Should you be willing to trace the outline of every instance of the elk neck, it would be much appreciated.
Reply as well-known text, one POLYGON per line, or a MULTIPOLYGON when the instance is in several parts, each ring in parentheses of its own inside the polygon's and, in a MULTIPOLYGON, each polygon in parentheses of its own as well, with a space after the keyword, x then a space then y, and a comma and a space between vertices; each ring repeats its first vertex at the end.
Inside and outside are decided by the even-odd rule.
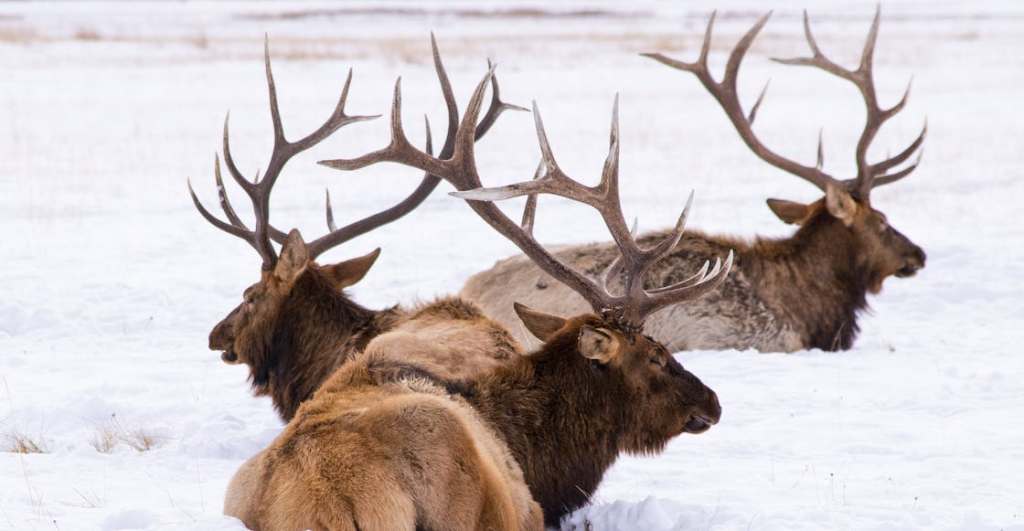
POLYGON ((751 279, 764 301, 777 313, 783 315, 803 336, 806 348, 817 348, 828 351, 845 350, 851 347, 859 331, 857 320, 858 314, 868 307, 866 297, 872 273, 853 232, 821 208, 802 225, 792 237, 783 239, 759 239, 748 249, 740 255, 739 265, 751 279))
MULTIPOLYGON (((281 309, 270 342, 269 364, 262 373, 263 386, 283 420, 290 420, 302 402, 308 399, 332 373, 354 353, 361 351, 369 341, 393 323, 397 308, 375 311, 362 307, 333 285, 317 271, 312 270, 298 279, 288 300, 281 309)), ((255 387, 260 388, 260 375, 256 375, 253 382, 255 387)))
POLYGON ((478 381, 469 383, 461 393, 481 414, 496 432, 500 433, 522 469, 532 494, 544 511, 546 526, 557 526, 561 517, 585 504, 599 484, 604 473, 615 461, 618 455, 622 430, 628 429, 628 417, 624 408, 615 404, 615 382, 607 381, 606 369, 584 358, 576 352, 578 325, 567 333, 562 333, 536 352, 523 357, 478 381))

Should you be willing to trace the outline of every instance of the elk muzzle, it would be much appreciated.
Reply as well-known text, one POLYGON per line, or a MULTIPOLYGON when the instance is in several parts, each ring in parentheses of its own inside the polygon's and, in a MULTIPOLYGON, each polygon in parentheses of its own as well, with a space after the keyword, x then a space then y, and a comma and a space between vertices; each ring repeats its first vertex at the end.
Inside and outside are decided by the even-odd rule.
POLYGON ((229 317, 219 323, 214 327, 209 336, 209 350, 221 351, 221 359, 226 363, 233 364, 238 362, 238 358, 237 354, 234 350, 234 337, 233 326, 229 317))
POLYGON ((687 433, 697 434, 705 432, 720 421, 722 410, 716 393, 710 389, 707 389, 707 396, 705 401, 702 405, 695 407, 691 416, 684 426, 683 431, 687 433))
POLYGON ((901 278, 913 277, 917 271, 924 268, 926 261, 926 254, 923 249, 915 245, 910 253, 905 258, 904 264, 895 274, 896 277, 901 278))

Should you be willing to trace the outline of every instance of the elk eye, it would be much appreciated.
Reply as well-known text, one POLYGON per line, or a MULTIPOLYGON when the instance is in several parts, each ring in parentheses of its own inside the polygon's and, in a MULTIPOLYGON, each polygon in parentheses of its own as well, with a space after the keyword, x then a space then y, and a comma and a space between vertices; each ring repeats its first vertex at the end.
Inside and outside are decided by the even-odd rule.
POLYGON ((658 356, 655 356, 650 358, 650 363, 654 364, 660 367, 664 367, 665 366, 665 362, 662 358, 658 356))

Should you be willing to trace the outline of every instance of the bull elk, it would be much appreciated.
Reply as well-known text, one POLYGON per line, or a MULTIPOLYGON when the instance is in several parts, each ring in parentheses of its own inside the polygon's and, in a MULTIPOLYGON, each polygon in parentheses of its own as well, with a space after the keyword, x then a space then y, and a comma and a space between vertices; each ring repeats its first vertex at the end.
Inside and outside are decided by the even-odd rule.
MULTIPOLYGON (((674 250, 650 271, 648 282, 654 286, 681 278, 693 265, 731 248, 737 251, 735 271, 721 289, 696 303, 670 307, 647 320, 646 331, 673 351, 688 349, 756 349, 763 352, 809 349, 849 350, 858 333, 857 315, 867 307, 867 293, 878 294, 888 276, 909 277, 925 266, 926 252, 889 224, 886 215, 871 206, 870 195, 874 187, 890 184, 908 175, 917 167, 921 156, 901 169, 896 170, 922 147, 926 128, 901 152, 878 162, 869 162, 867 152, 881 126, 904 108, 910 88, 894 106, 885 109, 879 103, 873 79, 873 58, 880 17, 876 11, 858 67, 851 71, 826 58, 815 40, 805 11, 804 31, 812 56, 777 60, 781 64, 813 66, 852 83, 863 97, 868 115, 855 150, 857 176, 842 181, 824 172, 820 139, 816 165, 809 166, 784 158, 762 143, 753 130, 753 123, 764 96, 764 90, 746 114, 738 98, 737 79, 743 57, 771 14, 764 15, 740 40, 729 55, 723 78, 717 82, 707 68, 714 16, 709 21, 697 62, 687 63, 658 53, 642 54, 671 67, 694 74, 722 108, 746 145, 764 162, 814 184, 825 196, 810 204, 768 198, 768 207, 784 222, 800 226, 791 237, 779 239, 757 238, 752 244, 736 238, 692 232, 684 236, 674 250)), ((488 315, 506 325, 524 345, 537 344, 518 323, 511 305, 517 300, 546 311, 565 314, 582 311, 588 302, 566 287, 554 282, 544 270, 522 256, 506 259, 469 279, 459 295, 480 305, 488 315)), ((555 255, 567 264, 592 276, 604 270, 617 256, 614 244, 591 244, 563 248, 555 255)), ((665 237, 665 231, 643 234, 638 241, 646 245, 665 237)))
MULTIPOLYGON (((427 308, 394 307, 376 311, 360 306, 342 291, 360 281, 379 256, 380 248, 364 256, 332 264, 318 265, 315 260, 324 252, 404 216, 418 206, 435 189, 440 179, 427 173, 412 193, 391 207, 340 228, 336 226, 328 195, 325 212, 330 233, 306 243, 296 229, 286 233, 269 223, 270 192, 290 158, 314 146, 344 126, 376 116, 350 116, 344 111, 352 76, 350 69, 335 110, 319 128, 298 141, 288 141, 284 134, 270 62, 269 46, 265 44, 264 59, 274 137, 270 160, 262 178, 249 181, 240 173, 231 155, 227 118, 223 130, 223 156, 230 175, 251 200, 256 221, 252 230, 241 219, 229 201, 221 175, 220 160, 215 159, 214 174, 221 207, 227 220, 218 219, 204 207, 189 184, 191 199, 202 216, 214 226, 249 243, 262 259, 261 280, 244 290, 243 301, 212 329, 209 338, 209 349, 222 352, 221 359, 228 364, 244 363, 249 367, 252 386, 256 395, 269 395, 282 420, 290 420, 301 402, 307 399, 333 371, 382 332, 409 330, 434 336, 436 349, 421 353, 422 362, 444 376, 463 378, 502 362, 520 349, 506 332, 463 301, 446 299, 427 308), (487 359, 470 359, 464 354, 478 351, 486 344, 487 359), (282 245, 279 255, 273 243, 282 245)), ((503 111, 514 107, 499 100, 496 80, 488 112, 474 130, 476 139, 484 135, 503 111)), ((445 157, 452 149, 455 131, 451 128, 441 153, 445 157)), ((429 124, 427 128, 427 151, 431 152, 429 124)), ((442 69, 434 44, 436 67, 442 69)))
MULTIPOLYGON (((387 147, 359 157, 321 162, 329 167, 350 171, 385 161, 410 166, 447 180, 486 223, 517 245, 536 265, 589 303, 591 311, 566 318, 515 305, 517 316, 544 345, 468 382, 440 382, 457 403, 465 400, 512 453, 535 500, 542 506, 546 525, 557 525, 561 517, 588 501, 606 471, 622 452, 644 455, 658 453, 670 439, 682 433, 702 433, 720 420, 721 410, 716 394, 670 355, 664 346, 641 332, 647 317, 663 307, 694 300, 714 290, 727 278, 733 255, 681 280, 659 288, 643 287, 652 268, 672 251, 683 236, 690 201, 671 232, 650 246, 635 240, 625 223, 619 198, 619 142, 617 97, 614 107, 609 152, 599 185, 589 188, 570 178, 558 167, 535 103, 533 111, 543 162, 535 180, 499 188, 483 188, 475 161, 472 127, 480 113, 483 96, 494 71, 490 71, 477 86, 461 121, 450 89, 443 80, 450 129, 458 124, 451 158, 436 158, 411 146, 402 129, 400 86, 396 84, 391 117, 391 141, 387 147), (532 235, 537 193, 565 197, 598 210, 620 253, 597 282, 582 274, 539 245, 532 235), (529 195, 521 225, 511 220, 491 201, 529 195), (611 290, 605 281, 612 275, 625 279, 622 290, 611 290)), ((270 455, 301 444, 304 455, 329 454, 322 462, 344 467, 360 465, 352 461, 340 466, 333 457, 349 450, 332 450, 331 439, 336 431, 371 429, 379 409, 342 417, 340 410, 321 415, 349 390, 327 383, 295 419, 296 437, 277 439, 270 455), (332 426, 319 431, 312 429, 314 418, 317 426, 332 426), (310 427, 297 434, 306 422, 310 427)), ((437 498, 430 492, 403 490, 401 496, 460 506, 458 502, 437 498)), ((284 473, 262 469, 263 477, 302 477, 295 459, 284 473)), ((404 442, 374 439, 384 457, 404 442)), ((468 428, 461 427, 450 434, 450 447, 458 448, 468 428)), ((433 528, 424 521, 402 521, 394 529, 433 528)), ((426 464, 428 477, 433 463, 409 456, 396 466, 404 469, 413 462, 426 464)), ((407 421, 418 427, 427 426, 427 418, 407 421)), ((417 432, 400 431, 403 438, 415 438, 417 432)), ((369 344, 365 355, 377 354, 374 343, 369 344)), ((354 497, 335 490, 338 500, 354 497)), ((286 487, 276 486, 273 492, 287 492, 286 487)))

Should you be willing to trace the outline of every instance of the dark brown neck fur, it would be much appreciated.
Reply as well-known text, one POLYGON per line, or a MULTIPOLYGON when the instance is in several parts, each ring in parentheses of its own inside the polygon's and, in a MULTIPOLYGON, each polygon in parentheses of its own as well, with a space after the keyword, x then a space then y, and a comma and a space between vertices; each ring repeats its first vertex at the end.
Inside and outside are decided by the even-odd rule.
POLYGON ((577 334, 564 333, 537 352, 499 369, 494 374, 468 385, 461 393, 503 438, 522 469, 532 494, 544 511, 546 526, 557 526, 560 518, 586 503, 600 482, 604 473, 617 459, 623 432, 630 429, 630 417, 625 401, 616 399, 619 383, 607 377, 606 369, 585 359, 575 351, 577 334))
POLYGON ((852 346, 859 330, 857 319, 858 313, 867 308, 866 298, 872 275, 858 255, 855 235, 822 208, 808 219, 792 237, 783 239, 760 239, 740 252, 739 264, 766 303, 775 311, 786 316, 803 335, 807 348, 817 348, 828 351, 845 350, 852 346))
POLYGON ((392 326, 398 312, 395 308, 379 311, 363 308, 337 289, 319 273, 311 270, 302 275, 297 281, 274 326, 265 363, 252 368, 252 384, 257 394, 270 395, 281 418, 287 422, 292 418, 301 403, 311 397, 327 377, 354 353, 361 351, 370 340, 392 326))

